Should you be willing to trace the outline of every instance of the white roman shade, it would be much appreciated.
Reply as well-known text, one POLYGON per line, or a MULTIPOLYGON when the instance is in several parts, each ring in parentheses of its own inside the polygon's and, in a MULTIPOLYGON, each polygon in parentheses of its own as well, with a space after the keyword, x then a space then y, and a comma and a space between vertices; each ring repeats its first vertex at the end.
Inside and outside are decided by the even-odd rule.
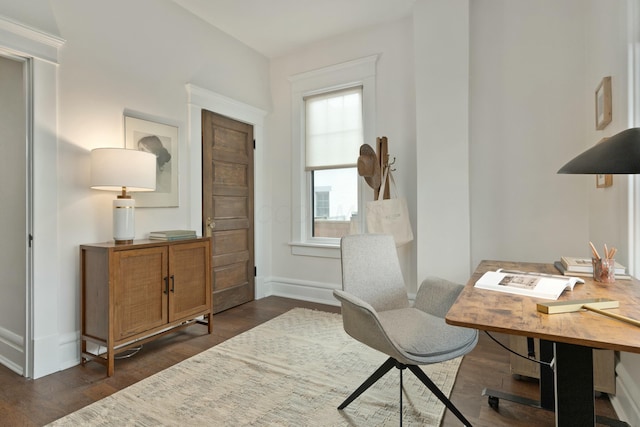
POLYGON ((305 107, 306 149, 306 170, 329 169, 355 167, 359 153, 359 148, 363 143, 362 92, 362 86, 310 96, 304 98, 305 107))

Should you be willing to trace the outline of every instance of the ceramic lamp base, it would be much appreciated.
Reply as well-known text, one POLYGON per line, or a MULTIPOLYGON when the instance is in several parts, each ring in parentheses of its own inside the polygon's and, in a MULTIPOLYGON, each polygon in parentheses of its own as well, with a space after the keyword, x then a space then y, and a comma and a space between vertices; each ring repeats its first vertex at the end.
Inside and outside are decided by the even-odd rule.
POLYGON ((118 198, 113 201, 113 237, 116 244, 123 244, 132 243, 135 236, 135 200, 130 198, 118 198))

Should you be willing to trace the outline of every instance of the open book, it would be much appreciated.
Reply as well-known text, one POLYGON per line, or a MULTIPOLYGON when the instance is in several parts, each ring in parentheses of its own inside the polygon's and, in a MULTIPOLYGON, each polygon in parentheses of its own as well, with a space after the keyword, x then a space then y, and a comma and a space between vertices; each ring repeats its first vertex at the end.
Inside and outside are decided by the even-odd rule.
POLYGON ((511 272, 498 270, 486 272, 476 283, 475 287, 479 288, 521 295, 546 299, 556 300, 562 293, 566 289, 573 290, 575 283, 584 283, 584 280, 576 277, 562 276, 523 272, 511 272))

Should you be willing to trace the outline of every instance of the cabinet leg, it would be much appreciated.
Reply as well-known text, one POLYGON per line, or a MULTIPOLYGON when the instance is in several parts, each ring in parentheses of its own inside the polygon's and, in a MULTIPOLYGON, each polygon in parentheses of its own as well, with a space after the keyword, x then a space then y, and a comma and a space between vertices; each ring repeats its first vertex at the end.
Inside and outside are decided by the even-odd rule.
POLYGON ((86 354, 86 340, 82 339, 81 342, 81 365, 85 365, 87 361, 87 358, 83 355, 86 354))
POLYGON ((110 377, 114 374, 115 366, 115 360, 114 349, 108 347, 107 362, 107 376, 110 377))
POLYGON ((205 316, 207 317, 208 333, 209 334, 213 333, 212 332, 212 315, 213 314, 209 313, 205 316))

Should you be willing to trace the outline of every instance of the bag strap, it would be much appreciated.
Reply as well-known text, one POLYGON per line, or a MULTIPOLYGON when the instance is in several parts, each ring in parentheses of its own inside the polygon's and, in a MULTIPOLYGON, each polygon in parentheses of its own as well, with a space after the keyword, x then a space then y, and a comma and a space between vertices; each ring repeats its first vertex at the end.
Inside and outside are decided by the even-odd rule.
POLYGON ((399 194, 398 191, 398 189, 394 179, 393 175, 390 170, 389 172, 389 175, 391 184, 390 193, 390 199, 392 196, 391 197, 392 192, 391 189, 393 189, 393 193, 395 193, 397 199, 399 194))
POLYGON ((387 165, 385 168, 384 166, 384 171, 381 185, 379 189, 378 196, 375 200, 382 200, 384 196, 384 192, 386 187, 387 177, 389 174, 389 168, 387 165))

